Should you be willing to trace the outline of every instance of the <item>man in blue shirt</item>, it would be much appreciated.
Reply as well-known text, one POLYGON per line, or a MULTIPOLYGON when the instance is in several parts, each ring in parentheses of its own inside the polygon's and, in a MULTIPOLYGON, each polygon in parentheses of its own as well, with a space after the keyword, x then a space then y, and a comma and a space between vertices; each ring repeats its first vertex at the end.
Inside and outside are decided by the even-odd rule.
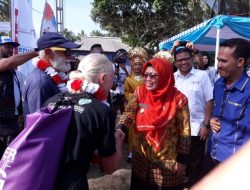
POLYGON ((250 54, 250 43, 246 40, 238 38, 223 41, 220 45, 219 53, 217 58, 218 62, 218 71, 221 77, 221 78, 216 81, 214 88, 214 107, 210 124, 212 129, 211 142, 211 148, 210 157, 205 164, 207 167, 207 172, 220 163, 223 162, 241 148, 250 138, 250 79, 244 70, 247 65, 247 61, 250 54))
POLYGON ((81 46, 72 42, 67 39, 60 34, 52 32, 47 32, 37 40, 37 48, 39 51, 39 59, 36 60, 36 67, 24 81, 24 85, 22 90, 23 98, 22 96, 23 105, 23 109, 24 115, 27 115, 33 113, 39 109, 47 99, 55 95, 56 94, 67 90, 66 85, 67 80, 67 76, 65 73, 70 72, 71 68, 70 62, 72 62, 71 49, 79 48, 81 46))

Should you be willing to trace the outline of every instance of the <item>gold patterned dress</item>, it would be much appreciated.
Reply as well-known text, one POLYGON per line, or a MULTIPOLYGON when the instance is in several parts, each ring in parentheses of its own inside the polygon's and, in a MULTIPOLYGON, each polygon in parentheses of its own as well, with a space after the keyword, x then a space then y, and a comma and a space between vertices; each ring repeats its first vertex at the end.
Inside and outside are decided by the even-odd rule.
MULTIPOLYGON (((133 74, 126 78, 125 83, 124 92, 125 92, 124 96, 127 104, 132 97, 133 97, 135 89, 139 86, 144 84, 144 80, 142 76, 137 76, 133 74)), ((129 128, 128 129, 128 136, 129 148, 129 152, 133 151, 132 150, 132 148, 135 143, 135 130, 134 132, 135 126, 135 122, 132 122, 129 128)))
MULTIPOLYGON (((139 189, 157 189, 161 186, 161 189, 171 189, 171 187, 175 187, 181 185, 184 179, 184 176, 177 176, 174 171, 175 166, 177 162, 186 164, 187 162, 190 149, 190 119, 188 107, 187 103, 176 112, 176 116, 166 125, 167 131, 167 137, 164 141, 163 146, 160 151, 156 152, 152 148, 147 141, 144 133, 140 133, 135 130, 135 143, 133 147, 132 168, 131 189, 136 189, 140 187, 133 187, 132 181, 139 180, 144 182, 145 186, 139 189)), ((135 94, 131 99, 126 107, 125 111, 119 120, 118 125, 129 126, 135 121, 135 117, 139 109, 141 105, 136 99, 135 94)))

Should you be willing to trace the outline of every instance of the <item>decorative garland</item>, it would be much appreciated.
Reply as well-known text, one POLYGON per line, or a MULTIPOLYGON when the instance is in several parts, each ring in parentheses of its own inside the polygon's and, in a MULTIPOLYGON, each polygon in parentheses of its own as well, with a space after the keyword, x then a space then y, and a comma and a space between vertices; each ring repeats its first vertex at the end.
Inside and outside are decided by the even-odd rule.
POLYGON ((52 80, 57 86, 61 92, 63 92, 67 91, 66 83, 67 81, 67 76, 66 74, 62 72, 58 73, 53 67, 43 60, 39 59, 36 65, 37 67, 38 68, 43 71, 48 75, 50 76, 52 80))
POLYGON ((89 82, 85 80, 76 79, 72 79, 67 82, 67 87, 69 92, 74 93, 86 92, 94 95, 95 98, 101 101, 105 101, 107 98, 106 94, 104 92, 101 87, 97 84, 93 83, 89 83, 89 82))

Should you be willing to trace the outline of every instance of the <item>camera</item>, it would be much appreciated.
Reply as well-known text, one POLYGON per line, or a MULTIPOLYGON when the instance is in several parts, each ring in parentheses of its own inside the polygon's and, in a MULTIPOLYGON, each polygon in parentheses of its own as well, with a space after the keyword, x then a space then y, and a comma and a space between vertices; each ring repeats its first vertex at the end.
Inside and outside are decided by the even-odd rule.
POLYGON ((188 41, 179 41, 179 46, 186 46, 187 42, 188 41))

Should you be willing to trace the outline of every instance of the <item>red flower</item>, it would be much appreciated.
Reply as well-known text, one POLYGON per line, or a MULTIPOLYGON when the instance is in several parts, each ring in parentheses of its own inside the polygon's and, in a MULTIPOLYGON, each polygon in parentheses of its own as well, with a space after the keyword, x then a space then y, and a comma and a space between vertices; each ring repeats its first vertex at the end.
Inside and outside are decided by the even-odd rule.
POLYGON ((51 77, 55 84, 59 84, 63 82, 62 81, 59 75, 57 75, 59 74, 55 75, 52 77, 51 77))
POLYGON ((40 59, 37 63, 37 67, 42 70, 44 71, 46 68, 50 66, 48 63, 40 59))
POLYGON ((77 80, 73 80, 73 82, 71 84, 71 88, 76 91, 80 90, 83 82, 82 80, 76 79, 77 80))

